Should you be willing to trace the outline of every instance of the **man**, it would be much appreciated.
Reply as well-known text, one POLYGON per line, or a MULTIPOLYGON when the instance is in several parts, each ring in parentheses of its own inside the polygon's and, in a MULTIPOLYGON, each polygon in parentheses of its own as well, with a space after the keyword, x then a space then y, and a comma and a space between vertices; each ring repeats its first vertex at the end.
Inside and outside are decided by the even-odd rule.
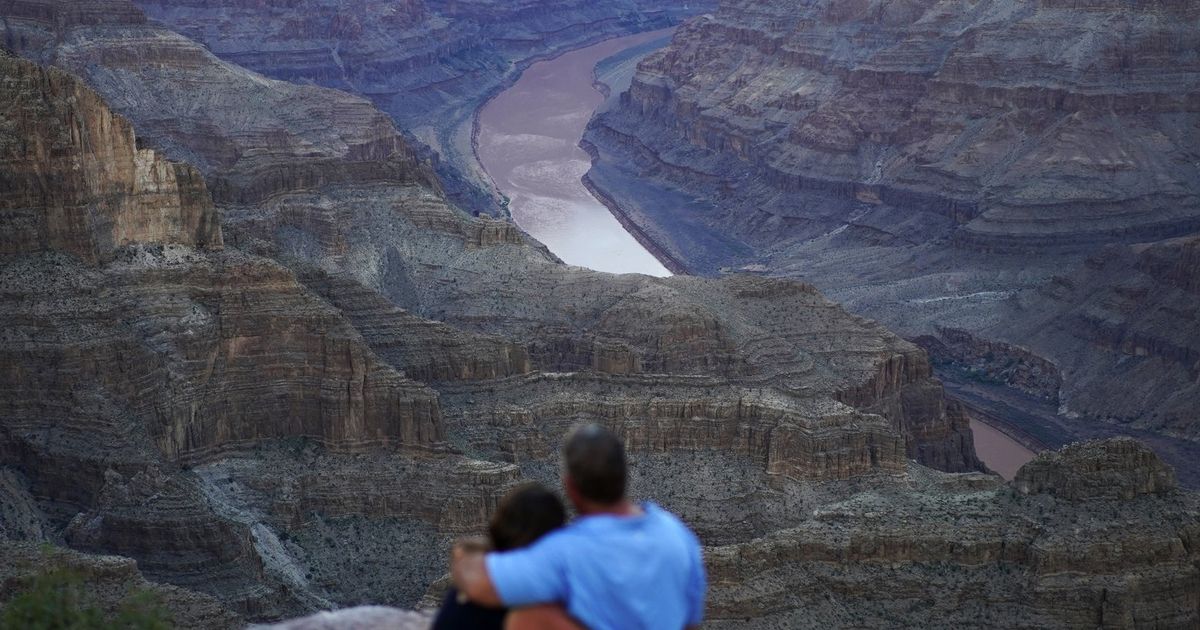
POLYGON ((579 515, 570 525, 547 535, 530 547, 514 551, 484 554, 464 546, 455 547, 451 570, 459 591, 476 604, 514 608, 506 627, 571 627, 567 615, 592 630, 679 629, 698 626, 702 620, 706 582, 698 539, 679 519, 651 503, 633 504, 626 496, 627 467, 624 447, 616 436, 598 425, 586 425, 570 433, 564 449, 564 488, 579 515))

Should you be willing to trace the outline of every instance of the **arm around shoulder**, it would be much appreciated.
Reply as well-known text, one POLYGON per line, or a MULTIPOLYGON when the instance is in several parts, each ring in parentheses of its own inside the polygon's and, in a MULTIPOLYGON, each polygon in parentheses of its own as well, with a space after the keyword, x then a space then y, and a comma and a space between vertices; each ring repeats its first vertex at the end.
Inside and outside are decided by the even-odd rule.
POLYGON ((456 545, 452 554, 451 567, 451 572, 454 583, 461 593, 465 595, 467 599, 479 605, 491 607, 501 607, 503 603, 488 573, 486 562, 486 555, 479 549, 469 549, 462 545, 456 545))

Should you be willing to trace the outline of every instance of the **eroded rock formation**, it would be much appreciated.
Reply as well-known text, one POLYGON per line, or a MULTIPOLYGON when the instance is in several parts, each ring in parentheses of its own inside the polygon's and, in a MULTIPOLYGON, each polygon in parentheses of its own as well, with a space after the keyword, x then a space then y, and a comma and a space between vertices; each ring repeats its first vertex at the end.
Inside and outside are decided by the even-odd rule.
POLYGON ((426 145, 449 194, 462 203, 487 212, 502 212, 492 199, 489 181, 476 168, 470 138, 476 109, 534 59, 621 34, 666 27, 714 5, 710 0, 682 3, 660 0, 573 0, 548 4, 540 1, 454 0, 353 1, 305 0, 282 3, 249 2, 244 0, 141 0, 137 3, 153 18, 202 43, 221 58, 281 80, 316 83, 365 96, 390 115, 419 144, 426 145))
POLYGON ((1019 340, 1041 356, 1050 358, 1064 375, 1064 386, 1055 400, 1066 413, 1102 419, 1115 424, 1151 430, 1195 442, 1200 436, 1195 404, 1200 398, 1200 291, 1196 278, 1200 276, 1200 236, 1187 237, 1131 246, 1113 245, 1102 250, 1068 272, 1053 277, 1035 291, 1026 292, 1005 304, 997 322, 982 330, 981 334, 1000 339, 1019 340))
MULTIPOLYGON (((827 0, 809 3, 727 0, 714 13, 694 19, 680 29, 670 47, 645 59, 621 107, 595 120, 587 139, 599 162, 588 177, 667 253, 695 272, 711 273, 744 267, 807 280, 853 312, 871 316, 906 337, 919 337, 948 364, 945 376, 1001 382, 1070 412, 1044 421, 1066 425, 1066 435, 1087 436, 1096 420, 1195 438, 1195 397, 1196 299, 1177 274, 1188 262, 1184 246, 1200 228, 1200 180, 1195 171, 1200 72, 1194 57, 1200 16, 1194 4, 1183 2, 890 2, 827 0), (1152 271, 1132 261, 1146 249, 1164 260, 1152 271)), ((1191 467, 1195 460, 1166 451, 1176 465, 1191 467)))
POLYGON ((975 627, 1152 627, 1187 628, 1197 623, 1196 589, 1200 587, 1195 541, 1199 533, 1196 496, 1178 491, 1171 473, 1148 448, 1129 439, 1076 445, 1058 453, 1045 453, 1024 467, 1010 485, 974 476, 914 480, 921 492, 880 486, 841 502, 820 506, 802 525, 744 543, 707 549, 707 558, 714 585, 711 609, 714 627, 768 628, 815 624, 833 627, 913 625, 934 628, 975 627))
MULTIPOLYGON (((443 573, 451 537, 480 529, 501 494, 521 479, 557 480, 557 447, 570 425, 598 421, 621 433, 631 448, 633 492, 682 513, 709 546, 714 581, 712 614, 719 620, 785 620, 828 605, 861 618, 955 624, 964 617, 922 612, 931 597, 985 612, 983 627, 1008 627, 1013 619, 1068 626, 1114 610, 1182 629, 1200 616, 1187 594, 1196 582, 1196 498, 1174 490, 1162 465, 1127 446, 1088 448, 1035 470, 1030 494, 1006 490, 978 468, 964 417, 944 396, 923 351, 864 318, 851 316, 805 283, 748 276, 722 278, 614 276, 564 266, 507 222, 471 216, 448 203, 422 163, 404 151, 395 130, 354 96, 273 81, 220 60, 178 36, 131 18, 103 28, 32 16, 24 3, 5 24, 25 55, 72 68, 130 118, 145 143, 175 160, 196 156, 205 180, 214 184, 224 250, 156 238, 115 246, 111 256, 91 262, 53 243, 0 258, 0 356, 0 535, 134 558, 148 578, 203 593, 255 621, 368 602, 411 607, 443 573), (1019 575, 996 586, 1008 599, 993 600, 981 583, 934 579, 934 566, 983 567, 972 549, 1004 549, 1010 540, 1049 559, 1044 575, 1013 559, 1019 575), (1082 531, 1068 514, 1034 523, 1052 488, 1091 489, 1093 468, 1110 477, 1142 471, 1154 489, 1122 503, 1081 490, 1077 515, 1096 526, 1082 531), (191 53, 165 57, 155 66, 131 66, 129 42, 156 38, 191 53), (269 174, 328 168, 335 177, 238 177, 239 162, 269 174), (801 586, 813 569, 833 574, 835 600, 801 586), (353 150, 354 138, 382 139, 380 152, 353 150), (195 109, 181 85, 212 90, 195 109), (213 161, 214 147, 233 147, 233 162, 213 161), (1103 541, 1119 529, 1126 557, 1103 541), (1101 585, 1141 607, 1106 601, 1101 585), (868 604, 851 604, 869 583, 868 604), (1003 500, 1027 506, 1010 513, 1003 500), (1102 450, 1107 464, 1088 464, 1102 450)), ((8 59, 2 69, 34 85, 59 76, 70 95, 87 89, 51 69, 8 59)), ((19 129, 0 111, 0 147, 41 140, 45 125, 19 129)), ((80 129, 115 119, 98 100, 78 99, 80 129)))
MULTIPOLYGON (((764 533, 788 521, 787 490, 762 492, 772 485, 904 474, 911 456, 951 471, 978 467, 965 425, 953 419, 921 351, 866 320, 850 317, 806 285, 750 278, 722 279, 618 277, 564 267, 507 223, 459 213, 420 177, 422 166, 394 152, 374 157, 382 166, 317 183, 284 178, 264 197, 256 179, 240 181, 210 160, 204 174, 234 194, 215 194, 229 231, 224 251, 159 236, 117 247, 105 259, 81 260, 57 243, 5 255, 3 273, 5 413, 0 454, 35 502, 5 516, 16 536, 48 538, 86 551, 126 553, 154 578, 212 594, 244 615, 261 618, 371 599, 410 604, 439 573, 450 535, 479 529, 501 493, 521 477, 552 478, 557 442, 572 424, 591 418, 614 426, 646 460, 645 492, 656 486, 654 473, 683 454, 699 462, 679 482, 680 489, 728 465, 738 492, 720 497, 688 490, 665 498, 719 540, 738 540, 723 523, 730 510, 757 513, 751 533, 764 533)), ((289 169, 292 162, 359 161, 343 143, 366 118, 308 120, 287 109, 296 88, 237 69, 198 50, 184 60, 168 56, 152 71, 127 67, 123 51, 158 28, 133 22, 114 27, 72 26, 26 54, 71 63, 75 42, 92 41, 85 74, 98 90, 141 95, 124 110, 136 121, 145 116, 151 144, 182 158, 228 142, 269 169, 289 169), (212 111, 219 99, 164 128, 155 111, 184 111, 178 86, 218 76, 231 105, 264 94, 274 111, 211 134, 193 148, 179 131, 203 120, 230 120, 229 110, 212 111), (239 130, 279 124, 274 151, 255 150, 263 136, 239 130)), ((8 58, 4 71, 33 85, 57 76, 73 95, 81 132, 118 121, 88 89, 59 73, 8 58)), ((3 143, 40 142, 47 125, 7 125, 3 143)), ((96 158, 121 160, 137 149, 126 134, 96 158)), ((17 196, 32 200, 40 179, 26 178, 17 196)), ((43 201, 29 212, 49 214, 53 204, 43 201)), ((44 94, 31 90, 16 97, 37 102, 44 94)), ((195 181, 197 199, 207 199, 203 181, 195 181)), ((328 92, 303 87, 318 102, 328 92)))
POLYGON ((55 250, 68 252, 93 263, 112 258, 118 248, 134 243, 180 244, 198 248, 220 249, 222 242, 217 215, 198 172, 188 165, 171 163, 152 150, 136 148, 132 127, 126 120, 109 112, 97 95, 60 71, 41 73, 18 71, 18 61, 0 56, 4 69, 0 93, 0 107, 7 111, 6 122, 10 126, 0 147, 0 256, 55 250))

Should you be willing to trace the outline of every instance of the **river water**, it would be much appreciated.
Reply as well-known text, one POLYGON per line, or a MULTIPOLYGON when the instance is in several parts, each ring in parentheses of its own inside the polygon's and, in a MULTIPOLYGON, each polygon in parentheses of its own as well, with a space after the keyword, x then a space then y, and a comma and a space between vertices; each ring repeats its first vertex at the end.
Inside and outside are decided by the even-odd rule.
POLYGON ((1025 446, 989 424, 976 419, 971 419, 970 424, 973 434, 976 451, 979 457, 989 468, 998 473, 1005 479, 1010 480, 1014 477, 1019 468, 1035 457, 1035 453, 1025 446))
POLYGON ((601 271, 668 276, 670 272, 623 228, 607 208, 591 195, 580 179, 590 169, 591 157, 578 146, 588 122, 605 97, 593 86, 593 70, 598 62, 617 53, 664 36, 668 31, 657 31, 609 40, 531 65, 513 86, 496 96, 478 115, 477 152, 481 165, 510 202, 509 209, 516 223, 567 263, 601 271))
MULTIPOLYGON (((481 110, 478 118, 477 153, 482 166, 510 202, 510 212, 517 223, 567 263, 602 271, 667 276, 671 273, 641 245, 583 185, 581 179, 591 166, 590 156, 578 146, 588 122, 605 98, 593 85, 595 64, 609 57, 664 36, 670 29, 609 40, 531 65, 513 86, 498 95, 481 110)), ((985 422, 971 420, 977 452, 986 465, 1009 480, 1035 453, 985 422)))

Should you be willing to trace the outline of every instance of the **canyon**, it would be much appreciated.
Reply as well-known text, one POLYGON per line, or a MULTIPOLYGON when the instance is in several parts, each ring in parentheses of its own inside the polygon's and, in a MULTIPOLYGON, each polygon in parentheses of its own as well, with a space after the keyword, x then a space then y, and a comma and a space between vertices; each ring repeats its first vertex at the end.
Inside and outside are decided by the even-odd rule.
MULTIPOLYGON (((0 602, 8 601, 39 565, 79 566, 104 599, 138 588, 158 593, 180 627, 224 628, 367 603, 415 608, 443 578, 451 540, 481 530, 500 496, 523 479, 557 484, 559 441, 579 421, 599 421, 619 432, 631 451, 632 492, 679 513, 702 538, 712 582, 709 615, 713 627, 776 627, 810 619, 836 626, 909 623, 931 627, 1193 627, 1200 622, 1200 496, 1181 488, 1173 470, 1145 445, 1126 439, 1095 441, 1041 454, 1007 482, 980 469, 964 405, 945 395, 927 349, 833 303, 811 284, 748 273, 721 277, 616 275, 567 266, 511 222, 464 200, 491 198, 468 171, 434 140, 462 120, 438 115, 441 132, 413 132, 387 104, 406 100, 407 86, 388 97, 319 73, 321 55, 281 55, 298 41, 263 37, 265 74, 282 73, 281 59, 309 74, 271 78, 252 69, 256 57, 192 38, 245 43, 275 27, 302 34, 305 20, 342 60, 375 53, 355 33, 423 33, 395 55, 413 54, 439 26, 475 44, 465 56, 438 51, 447 68, 483 50, 508 61, 476 70, 468 96, 445 107, 471 112, 536 55, 652 26, 677 3, 563 3, 563 13, 539 15, 537 2, 358 2, 350 16, 382 11, 378 20, 314 22, 325 2, 270 3, 221 1, 145 4, 154 21, 126 0, 11 0, 0 5, 6 52, 0 55, 0 319, 0 602), (564 31, 557 20, 610 15, 564 31), (554 38, 520 36, 515 22, 554 38)), ((1134 249, 1119 263, 1146 271, 1146 282, 1188 283, 1171 250, 1134 249)), ((422 69, 415 78, 388 65, 388 79, 432 86, 422 69)), ((1064 296, 1056 315, 1066 326, 1080 302, 1064 296)), ((1035 393, 1046 380, 1026 378, 1035 393)))
POLYGON ((669 47, 646 58, 619 106, 595 118, 585 138, 596 160, 587 177, 640 232, 689 272, 708 275, 745 271, 808 281, 852 312, 875 319, 931 352, 939 377, 975 399, 1025 397, 1005 428, 1030 443, 1052 448, 1100 434, 1150 438, 1190 486, 1200 482, 1197 431, 1200 296, 1195 289, 1194 242, 1200 226, 1196 148, 1200 135, 1200 71, 1195 61, 1200 11, 1188 2, 889 2, 728 0, 680 28, 669 47))
POLYGON ((297 0, 279 3, 246 2, 242 0, 139 0, 138 5, 149 17, 208 47, 218 57, 276 79, 320 85, 362 95, 392 117, 415 149, 432 162, 450 199, 463 207, 501 216, 505 211, 472 153, 475 111, 531 63, 586 44, 633 32, 666 27, 716 4, 711 0, 690 0, 684 4, 659 0, 566 0, 547 5, 537 0, 403 0, 391 3, 374 0, 297 0))

